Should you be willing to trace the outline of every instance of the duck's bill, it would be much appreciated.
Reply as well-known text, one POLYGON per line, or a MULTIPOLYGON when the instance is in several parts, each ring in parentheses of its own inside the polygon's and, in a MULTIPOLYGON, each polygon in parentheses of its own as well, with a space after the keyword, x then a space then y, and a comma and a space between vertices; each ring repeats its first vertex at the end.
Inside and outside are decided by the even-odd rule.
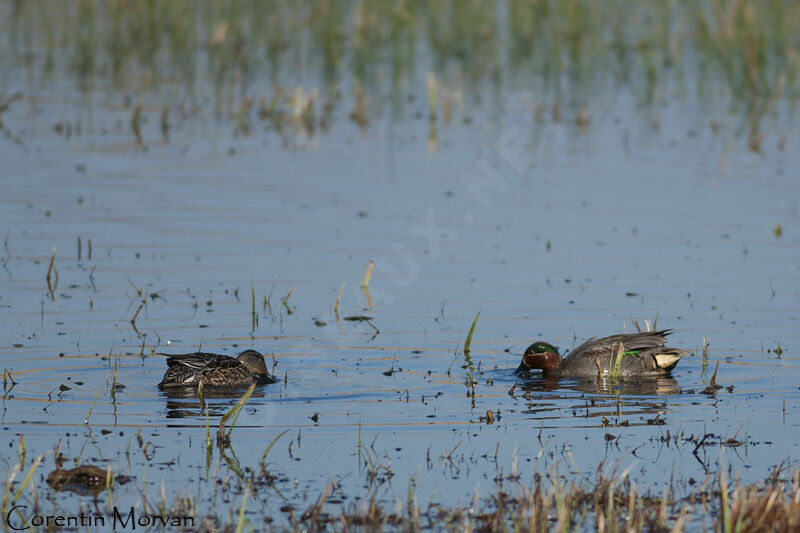
POLYGON ((527 372, 530 370, 524 365, 525 364, 521 362, 517 369, 513 372, 516 374, 522 373, 523 372, 527 372))
POLYGON ((256 381, 257 385, 273 384, 278 382, 279 380, 277 377, 269 374, 265 374, 267 375, 257 376, 256 381))

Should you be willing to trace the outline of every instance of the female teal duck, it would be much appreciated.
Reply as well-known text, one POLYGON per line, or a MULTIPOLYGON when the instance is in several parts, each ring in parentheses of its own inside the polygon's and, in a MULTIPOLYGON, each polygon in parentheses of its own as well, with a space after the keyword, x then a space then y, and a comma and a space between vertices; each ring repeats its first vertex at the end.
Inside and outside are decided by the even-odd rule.
POLYGON ((231 387, 248 386, 254 383, 259 384, 275 383, 277 379, 268 372, 263 355, 255 350, 245 350, 235 358, 229 356, 199 352, 184 354, 169 355, 167 360, 168 368, 162 380, 158 385, 161 390, 176 387, 197 387, 202 383, 203 387, 231 387))
POLYGON ((662 330, 627 334, 622 334, 596 339, 591 339, 573 350, 566 358, 562 359, 557 348, 546 342, 535 342, 526 349, 516 373, 525 372, 534 369, 541 369, 546 376, 561 377, 602 377, 614 374, 614 368, 618 365, 616 375, 620 377, 629 377, 665 374, 671 371, 682 357, 691 351, 666 347, 666 337, 672 330, 662 330))

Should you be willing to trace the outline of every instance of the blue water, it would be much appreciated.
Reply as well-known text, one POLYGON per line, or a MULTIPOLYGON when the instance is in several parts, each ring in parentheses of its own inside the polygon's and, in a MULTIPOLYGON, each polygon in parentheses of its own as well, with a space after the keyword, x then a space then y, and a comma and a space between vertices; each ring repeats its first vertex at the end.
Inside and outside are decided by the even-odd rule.
MULTIPOLYGON (((227 457, 256 470, 269 442, 286 430, 266 457, 275 486, 254 491, 247 515, 253 522, 302 512, 334 481, 329 510, 364 501, 374 491, 389 509, 406 500, 412 482, 418 504, 465 505, 551 469, 568 480, 592 479, 597 467, 627 469, 638 487, 660 494, 668 484, 688 493, 687 483, 729 464, 743 481, 759 481, 779 462, 797 463, 800 285, 797 155, 767 136, 763 156, 749 152, 729 118, 679 100, 659 109, 662 124, 655 130, 627 98, 590 105, 591 125, 583 131, 572 123, 536 122, 530 104, 510 90, 501 111, 477 107, 439 127, 435 147, 429 141, 428 120, 413 118, 421 103, 410 103, 406 119, 378 119, 363 133, 346 117, 349 104, 340 107, 330 132, 309 139, 295 131, 302 149, 285 149, 274 131, 234 138, 231 123, 189 118, 172 132, 170 145, 159 141, 157 113, 146 114, 143 151, 125 129, 129 112, 93 103, 93 125, 67 140, 52 129, 55 117, 76 119, 86 114, 58 98, 13 106, 2 119, 21 142, 0 141, 3 193, 0 197, 0 257, 0 364, 11 371, 16 384, 4 392, 0 447, 7 470, 17 464, 21 434, 27 450, 24 472, 43 454, 34 482, 40 488, 54 465, 56 444, 72 466, 88 462, 134 478, 114 491, 113 503, 141 505, 143 490, 152 504, 164 493, 170 506, 181 496, 193 497, 200 514, 238 509, 242 487, 222 491, 212 480, 236 480, 232 464, 214 450, 206 470, 206 413, 197 398, 171 399, 155 387, 166 369, 163 354, 202 350, 233 354, 250 347, 260 350, 283 382, 257 389, 236 423, 227 457), (653 384, 523 381, 512 374, 526 345, 539 338, 570 349, 589 337, 634 330, 629 320, 657 317, 659 326, 673 328, 672 345, 697 352, 683 359, 670 378, 653 384), (470 371, 461 349, 477 311, 481 312, 472 343, 474 398, 465 383, 470 371), (371 323, 338 320, 333 306, 344 282, 338 316, 370 315, 371 323), (359 286, 369 260, 376 262, 367 293, 359 286), (703 394, 717 363, 717 394, 703 394), (54 246, 57 283, 45 279, 54 246), (711 133, 709 121, 721 120, 722 132, 711 133), (114 364, 120 389, 111 395, 114 364), (705 365, 701 355, 704 339, 710 343, 705 365), (253 330, 253 298, 259 318, 253 330)), ((236 403, 236 397, 207 399, 212 440, 221 415, 236 403)), ((68 508, 80 498, 61 492, 53 501, 68 508)))

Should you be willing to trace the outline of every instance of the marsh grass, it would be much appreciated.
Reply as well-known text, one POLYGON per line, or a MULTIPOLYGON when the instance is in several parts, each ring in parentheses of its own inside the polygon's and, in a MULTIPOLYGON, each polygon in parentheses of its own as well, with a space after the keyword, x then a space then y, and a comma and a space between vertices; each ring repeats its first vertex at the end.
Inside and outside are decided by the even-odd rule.
POLYGON ((476 316, 472 323, 465 341, 464 346, 464 354, 469 357, 470 352, 472 339, 478 320, 480 316, 480 310, 476 315, 476 316))
POLYGON ((292 287, 285 297, 282 299, 282 303, 286 310, 287 310, 287 314, 292 315, 293 311, 292 307, 289 306, 288 302, 295 290, 295 287, 292 287))
MULTIPOLYGON (((21 99, 22 95, 20 93, 16 93, 6 97, 0 97, 0 131, 4 131, 6 130, 5 126, 2 121, 2 115, 16 100, 21 99)), ((7 243, 7 236, 6 238, 6 245, 7 243)), ((7 245, 6 248, 7 251, 7 245)))
MULTIPOLYGON (((713 108, 722 93, 751 150, 762 151, 765 118, 777 112, 782 101, 792 102, 798 91, 800 35, 796 28, 800 6, 779 0, 726 2, 695 0, 672 2, 621 0, 602 7, 582 0, 509 0, 493 2, 456 1, 387 3, 370 0, 334 2, 276 0, 264 3, 247 0, 197 3, 191 0, 152 0, 145 2, 30 0, 3 7, 12 52, 0 59, 30 72, 29 79, 45 81, 67 75, 87 94, 97 87, 123 88, 130 93, 158 95, 163 137, 168 138, 168 109, 181 104, 179 94, 193 94, 201 83, 212 87, 215 114, 235 118, 237 133, 250 134, 253 115, 269 121, 288 145, 287 129, 313 136, 317 127, 326 131, 334 109, 345 95, 354 104, 349 116, 363 130, 381 113, 378 96, 388 83, 392 113, 402 106, 410 86, 418 88, 420 64, 426 73, 423 90, 432 130, 449 121, 453 96, 465 90, 474 106, 483 91, 520 83, 539 97, 542 118, 546 109, 555 123, 568 118, 581 127, 591 126, 592 99, 604 90, 626 88, 658 124, 658 105, 672 89, 692 89, 713 108), (318 87, 296 87, 299 76, 318 87), (273 94, 265 94, 263 80, 273 94)), ((137 103, 131 114, 131 130, 138 144, 143 142, 139 123, 148 107, 137 103)), ((26 91, 37 91, 46 84, 30 83, 26 91)))
POLYGON ((20 468, 24 468, 26 456, 26 448, 24 434, 20 434, 18 449, 19 453, 19 464, 20 468))
MULTIPOLYGON (((18 500, 25 488, 26 488, 33 478, 34 474, 44 458, 44 456, 38 456, 30 467, 26 476, 23 480, 20 486, 19 486, 11 499, 10 503, 14 503, 18 500)), ((22 466, 20 464, 20 469, 22 466)))
POLYGON ((11 383, 11 388, 16 385, 16 381, 14 380, 12 372, 4 367, 3 372, 3 382, 4 392, 9 392, 7 391, 11 389, 8 387, 8 383, 11 383))
POLYGON ((137 334, 137 335, 141 335, 140 334, 136 326, 136 320, 139 314, 146 304, 146 300, 142 300, 142 301, 134 313, 130 321, 132 327, 137 334))
MULTIPOLYGON (((679 496, 667 485, 660 494, 641 492, 629 477, 635 462, 622 471, 620 463, 609 469, 600 462, 593 475, 568 479, 553 466, 547 472, 529 471, 498 477, 496 489, 484 498, 476 498, 467 506, 445 506, 432 502, 420 505, 416 491, 416 478, 409 479, 405 502, 398 501, 392 509, 384 508, 385 502, 378 497, 379 488, 394 476, 388 454, 383 461, 367 446, 364 450, 362 475, 366 482, 367 494, 358 502, 336 508, 328 499, 338 488, 335 482, 329 482, 307 510, 298 516, 291 512, 272 515, 271 527, 274 531, 313 530, 380 530, 384 529, 412 531, 465 530, 494 531, 603 531, 609 533, 628 531, 694 531, 700 529, 721 532, 791 532, 800 527, 800 470, 790 471, 781 464, 762 482, 745 485, 730 479, 721 451, 718 474, 708 474, 704 482, 679 496)), ((244 514, 250 500, 264 502, 273 491, 279 491, 275 477, 262 471, 241 469, 231 478, 207 476, 199 483, 214 487, 221 483, 227 493, 242 497, 229 497, 208 506, 179 495, 171 502, 163 489, 155 508, 147 499, 148 490, 137 485, 147 486, 146 478, 121 486, 114 484, 114 465, 108 462, 98 479, 109 500, 123 496, 122 490, 143 500, 136 505, 144 509, 153 509, 162 515, 189 513, 205 524, 214 524, 217 530, 247 530, 249 522, 244 514)), ((38 456, 20 483, 14 483, 22 468, 18 463, 6 474, 2 502, 3 516, 30 486, 32 500, 45 504, 53 499, 52 491, 60 488, 31 482, 45 456, 38 456)), ((441 458, 444 465, 453 460, 457 445, 450 450, 443 450, 441 458)), ((286 430, 273 438, 262 458, 262 464, 269 451, 286 430)), ((235 457, 224 463, 230 468, 240 468, 235 457)), ((108 504, 102 512, 110 514, 112 507, 108 504)))
POLYGON ((466 530, 536 532, 545 531, 575 531, 592 530, 613 533, 625 531, 669 531, 677 533, 696 530, 704 515, 711 518, 711 530, 722 532, 747 531, 791 531, 800 524, 800 477, 796 471, 790 481, 767 480, 762 484, 730 487, 724 474, 717 475, 717 483, 706 483, 686 497, 676 500, 667 487, 661 495, 642 494, 626 476, 627 472, 603 475, 600 467, 595 481, 567 484, 554 472, 536 476, 532 483, 518 483, 509 492, 501 488, 485 500, 468 507, 415 506, 413 484, 410 480, 406 513, 385 511, 374 499, 366 500, 361 508, 344 508, 341 515, 306 514, 305 525, 314 528, 330 527, 338 524, 347 527, 382 524, 409 531, 454 528, 466 530))
POLYGON ((339 305, 340 303, 343 290, 347 282, 343 282, 338 291, 335 303, 333 310, 338 321, 339 317, 339 311, 338 313, 339 305))
POLYGON ((55 266, 56 248, 54 245, 52 252, 46 276, 47 287, 51 300, 55 302, 55 296, 54 292, 57 288, 58 284, 58 271, 55 266), (51 283, 51 276, 54 275, 54 279, 51 283))
POLYGON ((612 370, 611 377, 616 380, 619 376, 619 372, 622 360, 625 353, 624 344, 620 343, 612 361, 612 370))
MULTIPOLYGON (((86 416, 84 420, 84 424, 88 426, 93 412, 97 402, 103 390, 103 387, 100 387, 94 399, 86 416)), ((107 380, 106 383, 107 385, 107 380)))
POLYGON ((110 393, 112 398, 112 402, 116 403, 117 379, 117 373, 118 367, 119 357, 114 357, 114 365, 112 375, 112 380, 110 388, 110 393))
POLYGON ((141 146, 144 145, 141 130, 141 123, 142 105, 136 105, 134 109, 131 117, 130 122, 131 129, 135 137, 137 144, 141 146))
MULTIPOLYGON (((362 289, 368 289, 371 278, 372 273, 374 266, 374 261, 370 260, 367 265, 361 284, 362 289)), ((338 298, 337 301, 338 304, 338 298)))
POLYGON ((256 385, 254 382, 242 396, 236 404, 224 415, 220 418, 218 434, 217 435, 217 445, 222 448, 227 448, 230 442, 230 437, 240 414, 245 405, 255 390, 256 385), (229 419, 232 422, 226 432, 226 425, 229 419))
POLYGON ((254 283, 251 282, 251 336, 253 335, 258 327, 258 313, 256 307, 256 299, 255 294, 254 283))
POLYGON ((279 439, 289 431, 288 429, 280 433, 275 437, 274 437, 265 450, 261 458, 260 463, 262 467, 266 464, 266 460, 269 453, 279 439))

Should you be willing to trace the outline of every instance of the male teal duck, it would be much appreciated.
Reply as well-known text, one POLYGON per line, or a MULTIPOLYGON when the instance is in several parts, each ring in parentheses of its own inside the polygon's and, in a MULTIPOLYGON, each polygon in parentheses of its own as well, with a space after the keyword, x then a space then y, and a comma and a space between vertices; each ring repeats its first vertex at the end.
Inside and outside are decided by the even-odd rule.
POLYGON ((203 387, 230 388, 250 385, 254 383, 259 384, 276 383, 277 379, 268 372, 263 355, 255 350, 245 350, 236 358, 218 354, 198 352, 186 354, 162 354, 168 356, 167 362, 168 368, 162 380, 157 386, 161 389, 167 389, 177 387, 198 387, 201 383, 203 387))
POLYGON ((615 335, 598 339, 591 339, 573 350, 563 360, 557 348, 546 342, 535 342, 526 349, 516 373, 526 372, 533 369, 542 369, 544 376, 597 378, 612 375, 619 359, 616 375, 620 377, 629 377, 667 374, 675 367, 680 359, 691 351, 666 347, 666 338, 673 330, 661 330, 615 335))

